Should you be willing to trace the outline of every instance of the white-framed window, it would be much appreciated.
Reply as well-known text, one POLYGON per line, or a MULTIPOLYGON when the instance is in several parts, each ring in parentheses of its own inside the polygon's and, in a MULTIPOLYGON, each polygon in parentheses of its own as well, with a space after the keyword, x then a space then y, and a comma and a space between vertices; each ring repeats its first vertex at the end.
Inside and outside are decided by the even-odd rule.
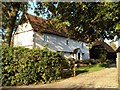
POLYGON ((44 36, 44 42, 48 42, 48 37, 45 33, 44 36))

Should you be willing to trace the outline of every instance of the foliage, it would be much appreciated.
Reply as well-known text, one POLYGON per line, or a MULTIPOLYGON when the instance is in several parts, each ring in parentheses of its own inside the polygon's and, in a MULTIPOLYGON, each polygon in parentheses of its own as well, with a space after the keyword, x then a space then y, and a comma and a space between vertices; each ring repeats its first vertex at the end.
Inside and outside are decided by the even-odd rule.
POLYGON ((89 59, 85 60, 80 60, 80 64, 81 64, 94 65, 100 63, 100 60, 96 59, 97 60, 93 59, 89 59))
MULTIPOLYGON (((92 42, 98 39, 106 39, 104 38, 113 39, 115 35, 116 36, 120 37, 120 17, 119 19, 120 14, 119 9, 120 11, 120 2, 86 2, 44 2, 38 2, 36 7, 35 12, 39 17, 40 13, 41 15, 46 16, 51 20, 50 23, 54 27, 61 31, 63 31, 67 33, 69 37, 74 38, 77 40, 81 40, 81 38, 89 42, 92 42), (70 31, 65 31, 68 30, 70 31)), ((33 8, 26 2, 2 2, 2 28, 7 30, 6 31, 5 40, 8 45, 10 46, 12 34, 15 30, 16 32, 17 25, 21 23, 20 22, 24 20, 24 19, 20 17, 24 15, 23 14, 27 12, 27 10, 33 8)))
POLYGON ((11 38, 14 31, 15 33, 18 24, 20 24, 20 22, 24 19, 20 17, 23 16, 21 15, 26 13, 28 8, 30 7, 28 3, 26 2, 2 2, 2 28, 3 32, 6 32, 5 38, 5 42, 7 46, 8 44, 10 47, 11 42, 11 38))
POLYGON ((100 59, 101 64, 102 63, 106 61, 107 57, 107 52, 103 47, 99 46, 95 46, 90 49, 91 54, 90 52, 90 57, 94 59, 100 59))
POLYGON ((69 31, 67 32, 69 36, 78 39, 76 40, 80 40, 81 38, 90 42, 94 41, 98 39, 105 39, 105 38, 109 39, 113 39, 116 34, 119 38, 120 32, 120 27, 119 29, 120 23, 120 17, 119 19, 120 14, 119 9, 120 11, 120 2, 83 2, 49 2, 39 3, 38 1, 35 13, 38 15, 41 13, 44 14, 46 14, 50 20, 51 20, 53 25, 57 28, 61 30, 66 30, 66 27, 69 31))
MULTIPOLYGON (((97 59, 88 59, 86 60, 80 60, 80 64, 86 64, 87 66, 92 65, 98 64, 102 63, 103 64, 104 63, 111 64, 109 63, 113 61, 108 59, 107 60, 97 59)), ((80 65, 79 64, 79 66, 80 66, 80 65)))
POLYGON ((48 83, 52 81, 53 80, 57 80, 61 78, 62 78, 62 72, 65 67, 64 66, 65 62, 68 67, 66 68, 70 68, 69 64, 70 64, 68 60, 63 58, 61 54, 62 53, 55 53, 50 51, 45 48, 46 49, 41 50, 37 48, 30 49, 22 47, 2 47, 2 82, 3 86, 16 85, 26 85, 35 83, 35 84, 40 82, 41 83, 48 83))

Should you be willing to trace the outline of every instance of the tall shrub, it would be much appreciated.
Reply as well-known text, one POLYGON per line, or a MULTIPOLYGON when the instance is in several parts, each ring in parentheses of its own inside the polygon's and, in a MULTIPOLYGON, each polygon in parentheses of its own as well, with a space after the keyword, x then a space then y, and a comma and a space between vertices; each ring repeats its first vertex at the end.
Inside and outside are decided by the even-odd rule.
POLYGON ((55 53, 50 51, 45 48, 46 49, 40 50, 39 48, 27 49, 29 48, 19 47, 2 47, 2 82, 3 86, 14 85, 26 85, 36 83, 40 83, 38 82, 44 83, 48 83, 52 81, 52 80, 56 80, 61 78, 62 72, 64 68, 64 63, 67 63, 69 69, 69 62, 66 58, 65 60, 60 53, 55 53))
POLYGON ((90 52, 90 57, 93 59, 100 59, 100 61, 101 63, 106 62, 107 57, 107 53, 106 49, 102 48, 104 47, 99 46, 95 46, 91 48, 93 49, 90 50, 91 54, 90 52))

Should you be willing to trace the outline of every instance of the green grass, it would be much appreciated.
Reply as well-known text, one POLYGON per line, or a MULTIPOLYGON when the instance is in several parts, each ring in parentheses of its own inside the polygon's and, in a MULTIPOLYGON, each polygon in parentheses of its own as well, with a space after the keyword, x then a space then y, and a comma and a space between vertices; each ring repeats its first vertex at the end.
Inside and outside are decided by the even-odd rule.
POLYGON ((87 73, 101 70, 106 68, 108 66, 105 64, 95 64, 97 65, 93 65, 84 67, 80 67, 76 69, 76 75, 80 74, 81 73, 87 73))

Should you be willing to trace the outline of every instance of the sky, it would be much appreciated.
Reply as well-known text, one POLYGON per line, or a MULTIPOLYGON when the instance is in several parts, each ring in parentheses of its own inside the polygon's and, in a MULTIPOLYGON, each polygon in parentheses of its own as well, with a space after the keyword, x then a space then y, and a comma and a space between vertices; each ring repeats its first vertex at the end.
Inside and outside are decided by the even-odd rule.
MULTIPOLYGON (((36 16, 36 14, 34 12, 35 9, 34 6, 37 7, 36 5, 36 1, 35 0, 32 2, 33 1, 29 1, 29 3, 33 9, 33 10, 30 9, 26 12, 28 13, 36 16)), ((46 17, 41 15, 38 17, 41 17, 45 19, 46 19, 46 17)))
POLYGON ((34 5, 36 6, 36 3, 35 0, 33 2, 29 1, 29 3, 33 9, 33 10, 30 9, 26 12, 33 15, 35 15, 35 13, 34 13, 34 5), (35 4, 33 5, 33 4, 35 4))

